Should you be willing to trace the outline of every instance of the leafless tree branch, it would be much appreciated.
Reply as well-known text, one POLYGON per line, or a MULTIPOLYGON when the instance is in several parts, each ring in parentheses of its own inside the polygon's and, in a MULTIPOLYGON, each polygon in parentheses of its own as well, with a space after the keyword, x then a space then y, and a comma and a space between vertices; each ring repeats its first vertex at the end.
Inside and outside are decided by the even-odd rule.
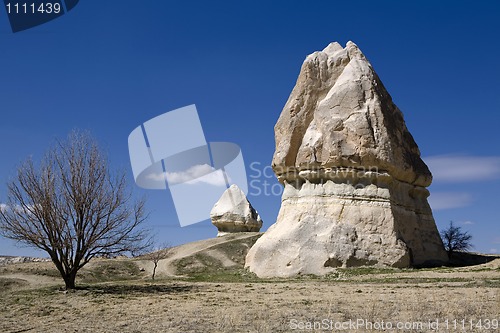
POLYGON ((72 131, 66 141, 58 141, 56 145, 48 151, 38 167, 30 158, 19 167, 15 179, 7 184, 8 196, 7 205, 0 209, 0 232, 3 236, 47 252, 61 274, 68 289, 75 288, 76 273, 95 256, 111 256, 137 251, 145 246, 146 232, 141 226, 147 217, 144 198, 134 203, 124 174, 112 174, 108 168, 108 162, 94 139, 86 132, 72 131))

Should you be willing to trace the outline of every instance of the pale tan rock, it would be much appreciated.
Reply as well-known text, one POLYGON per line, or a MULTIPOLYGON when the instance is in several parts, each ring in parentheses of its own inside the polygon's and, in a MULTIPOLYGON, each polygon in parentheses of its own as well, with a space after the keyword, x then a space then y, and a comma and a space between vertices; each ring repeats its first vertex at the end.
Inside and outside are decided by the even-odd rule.
POLYGON ((263 222, 255 209, 251 205, 243 191, 236 185, 231 185, 223 194, 211 211, 210 216, 212 222, 218 229, 218 236, 222 236, 229 233, 244 232, 259 232, 263 222))
POLYGON ((349 41, 344 49, 337 43, 332 43, 325 50, 308 55, 303 65, 297 83, 290 96, 275 127, 276 149, 273 160, 273 167, 279 178, 283 180, 288 179, 286 172, 309 170, 313 164, 323 168, 344 166, 357 167, 375 167, 388 172, 393 177, 404 182, 428 187, 433 179, 425 163, 421 160, 419 150, 413 138, 406 127, 402 114, 394 103, 370 64, 355 44, 349 41))
POLYGON ((401 112, 394 103, 369 62, 354 43, 348 42, 344 49, 337 43, 332 43, 323 50, 309 55, 304 62, 296 84, 275 127, 276 150, 273 159, 273 168, 278 178, 285 186, 280 212, 276 223, 256 242, 247 255, 246 266, 259 276, 291 276, 299 274, 324 274, 339 266, 382 265, 398 267, 437 264, 447 260, 427 199, 429 193, 426 188, 432 182, 432 175, 420 156, 419 149, 406 126, 401 112))

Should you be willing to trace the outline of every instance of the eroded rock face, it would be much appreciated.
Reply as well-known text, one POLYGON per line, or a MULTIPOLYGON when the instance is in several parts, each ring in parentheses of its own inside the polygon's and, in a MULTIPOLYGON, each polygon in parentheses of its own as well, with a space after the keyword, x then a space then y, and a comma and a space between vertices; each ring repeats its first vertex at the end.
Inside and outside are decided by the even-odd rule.
POLYGON ((401 112, 394 103, 369 62, 354 43, 348 42, 344 49, 337 43, 332 43, 323 50, 309 55, 304 62, 299 77, 275 127, 276 150, 273 159, 273 168, 278 178, 285 186, 280 213, 277 220, 249 251, 245 264, 260 277, 291 276, 299 274, 325 274, 338 267, 380 264, 397 267, 437 264, 448 261, 427 200, 429 193, 426 188, 432 182, 432 175, 420 156, 419 149, 406 126, 401 112))
POLYGON ((259 232, 263 222, 257 212, 252 206, 243 192, 238 186, 233 185, 225 191, 219 200, 214 206, 210 214, 212 222, 218 229, 218 236, 222 236, 229 233, 244 232, 259 232))
POLYGON ((0 266, 22 263, 35 262, 50 262, 51 260, 47 258, 26 257, 22 257, 4 256, 0 256, 0 266))

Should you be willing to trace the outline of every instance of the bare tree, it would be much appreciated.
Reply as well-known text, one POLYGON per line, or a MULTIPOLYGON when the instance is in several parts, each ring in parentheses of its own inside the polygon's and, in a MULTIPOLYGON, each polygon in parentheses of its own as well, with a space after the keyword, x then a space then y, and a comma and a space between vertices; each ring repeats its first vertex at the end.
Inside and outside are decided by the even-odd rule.
POLYGON ((462 231, 460 227, 454 225, 453 221, 450 221, 448 228, 441 231, 441 237, 450 260, 454 252, 461 251, 466 251, 473 247, 471 243, 472 235, 465 231, 462 231))
POLYGON ((149 253, 143 254, 142 258, 152 262, 154 264, 152 274, 152 280, 155 280, 156 271, 158 266, 159 261, 168 257, 171 246, 166 243, 161 244, 163 245, 157 246, 151 246, 148 250, 149 253))
POLYGON ((139 227, 146 219, 144 199, 132 203, 132 194, 128 188, 124 173, 110 173, 107 160, 94 139, 86 132, 72 131, 66 141, 58 141, 46 154, 37 167, 30 158, 18 168, 16 177, 8 183, 8 197, 7 204, 0 212, 0 232, 3 236, 47 252, 63 278, 67 289, 74 289, 77 272, 96 256, 114 256, 136 250, 143 245, 147 232, 139 227))

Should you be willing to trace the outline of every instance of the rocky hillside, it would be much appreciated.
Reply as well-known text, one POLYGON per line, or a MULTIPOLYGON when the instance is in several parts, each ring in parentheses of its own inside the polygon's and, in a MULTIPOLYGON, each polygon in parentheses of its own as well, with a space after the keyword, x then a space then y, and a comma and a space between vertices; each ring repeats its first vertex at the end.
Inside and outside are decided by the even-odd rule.
POLYGON ((22 263, 37 262, 48 262, 51 260, 47 258, 26 257, 20 256, 0 256, 0 266, 4 266, 10 264, 22 263))

